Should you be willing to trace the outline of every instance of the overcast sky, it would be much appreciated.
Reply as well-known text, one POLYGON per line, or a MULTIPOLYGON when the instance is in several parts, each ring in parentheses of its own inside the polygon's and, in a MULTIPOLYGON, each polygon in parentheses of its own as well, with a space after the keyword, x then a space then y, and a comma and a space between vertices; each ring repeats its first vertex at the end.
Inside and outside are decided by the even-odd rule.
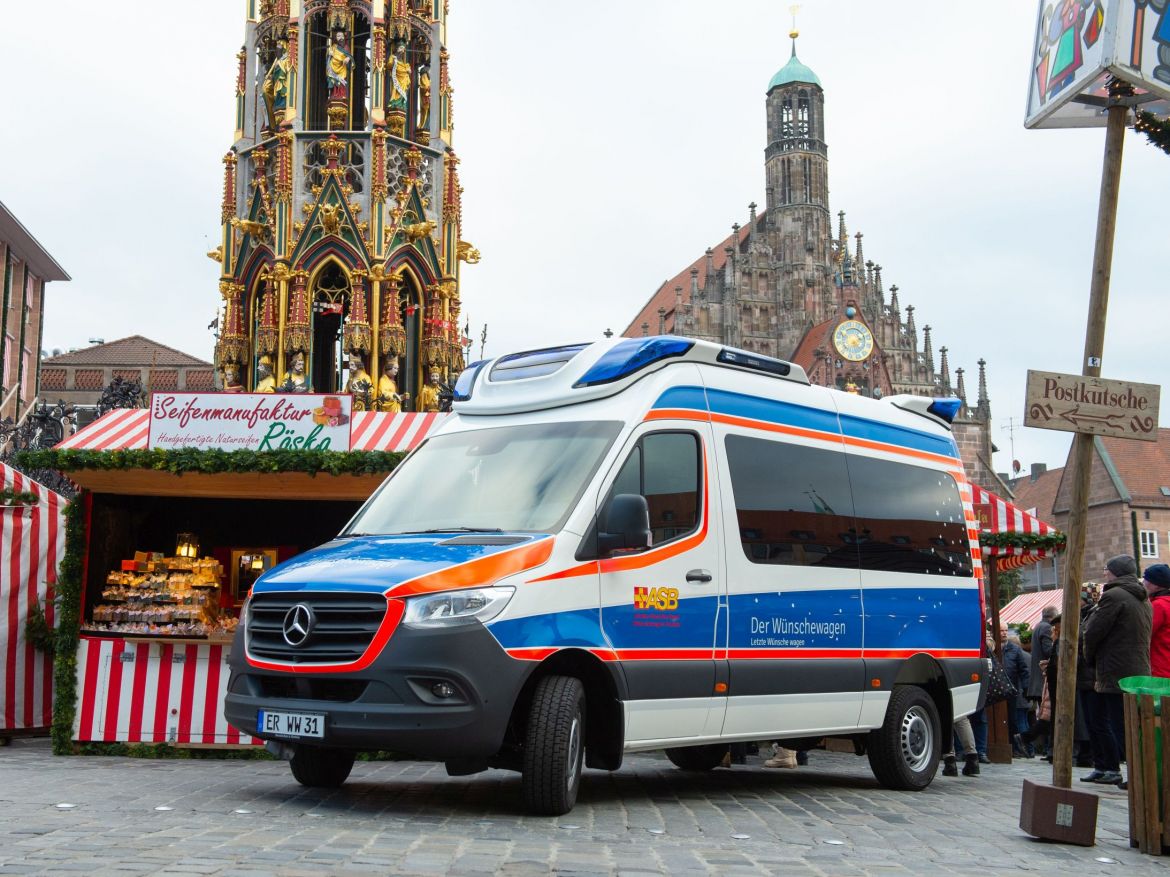
MULTIPOLYGON (((746 220, 749 201, 764 202, 765 88, 790 55, 788 3, 769 2, 499 0, 451 0, 449 43, 464 194, 464 237, 482 250, 483 262, 464 270, 463 299, 476 341, 487 323, 486 355, 621 332, 659 285, 746 220)), ((1080 372, 1104 135, 1103 130, 1025 131, 1023 117, 1036 2, 1017 0, 965 4, 922 0, 804 0, 799 15, 798 54, 825 86, 832 211, 845 210, 850 233, 863 231, 866 257, 882 265, 884 278, 950 352, 951 368, 968 368, 968 394, 976 394, 976 360, 986 357, 1000 471, 1012 464, 1009 419, 1022 420, 1026 369, 1080 372)), ((49 288, 44 347, 69 348, 139 333, 210 360, 218 273, 204 254, 217 242, 223 154, 232 144, 235 60, 244 32, 244 0, 202 0, 197 4, 99 4, 62 0, 23 6, 19 26, 0 28, 0 73, 6 83, 4 135, 0 135, 0 197, 74 278, 49 288)), ((1160 384, 1168 369, 1167 246, 1170 158, 1128 133, 1104 366, 1105 376, 1160 384)), ((1063 464, 1070 437, 1062 433, 1017 428, 1013 453, 1023 463, 1063 464)))

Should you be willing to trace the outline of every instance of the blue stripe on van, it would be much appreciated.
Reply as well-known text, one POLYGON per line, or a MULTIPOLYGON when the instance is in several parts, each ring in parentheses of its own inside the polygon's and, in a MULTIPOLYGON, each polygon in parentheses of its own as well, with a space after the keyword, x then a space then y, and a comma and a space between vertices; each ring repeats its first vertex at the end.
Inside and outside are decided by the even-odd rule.
POLYGON ((840 417, 843 432, 847 436, 901 446, 957 459, 959 455, 954 439, 948 437, 938 436, 901 426, 873 421, 842 413, 840 417))
POLYGON ((912 649, 916 648, 979 649, 982 643, 980 598, 977 587, 920 589, 912 588, 868 588, 864 590, 865 612, 865 640, 867 649, 912 649))
POLYGON ((689 409, 703 411, 707 411, 708 408, 705 389, 698 387, 683 386, 671 388, 665 391, 657 400, 652 407, 656 409, 668 408, 677 409, 689 409))
POLYGON ((803 405, 759 398, 715 389, 704 390, 697 387, 677 387, 665 391, 654 404, 653 408, 686 408, 703 411, 708 409, 715 413, 806 429, 863 439, 955 458, 959 456, 954 439, 901 426, 849 415, 843 415, 803 405))
POLYGON ((748 396, 741 394, 712 389, 707 391, 712 412, 835 434, 840 434, 837 413, 797 404, 748 396))
POLYGON ((504 649, 515 649, 548 646, 567 647, 578 646, 592 648, 609 648, 601 633, 599 609, 589 609, 551 613, 501 621, 489 622, 488 628, 504 649))
MULTIPOLYGON (((972 650, 980 648, 980 607, 977 587, 932 589, 908 588, 865 588, 863 616, 861 589, 833 590, 809 590, 730 595, 729 602, 731 624, 726 646, 732 650, 757 649, 926 650, 972 650)), ((503 648, 572 647, 657 650, 710 648, 714 645, 712 625, 718 597, 708 596, 680 600, 678 610, 637 610, 630 604, 546 614, 489 623, 488 627, 503 648)), ((718 647, 725 642, 720 631, 718 647)), ((718 617, 727 618, 726 609, 718 617)))

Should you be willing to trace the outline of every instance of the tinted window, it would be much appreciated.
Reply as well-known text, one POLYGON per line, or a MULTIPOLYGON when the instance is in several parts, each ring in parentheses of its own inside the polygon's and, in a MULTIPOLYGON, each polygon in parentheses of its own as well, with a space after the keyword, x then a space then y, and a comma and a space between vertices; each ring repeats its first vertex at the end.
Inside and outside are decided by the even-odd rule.
POLYGON ((955 479, 947 473, 878 459, 850 456, 848 460, 857 514, 860 552, 863 568, 908 573, 965 576, 973 575, 965 516, 955 479))
POLYGON ((810 566, 856 567, 858 563, 854 529, 853 506, 844 454, 762 439, 731 435, 725 439, 741 541, 746 556, 754 563, 810 566))
POLYGON ((697 528, 699 516, 698 506, 700 479, 698 438, 693 434, 668 432, 645 435, 634 448, 615 481, 610 496, 625 493, 640 494, 646 498, 649 510, 652 544, 656 545, 683 535, 697 528))

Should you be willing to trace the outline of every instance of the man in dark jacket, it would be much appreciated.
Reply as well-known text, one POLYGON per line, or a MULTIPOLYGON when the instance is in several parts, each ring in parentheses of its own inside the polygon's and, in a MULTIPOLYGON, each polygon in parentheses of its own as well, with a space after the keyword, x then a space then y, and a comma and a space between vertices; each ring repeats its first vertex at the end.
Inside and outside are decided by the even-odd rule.
POLYGON ((1002 665, 1017 692, 1016 698, 1009 705, 1009 724, 1012 735, 1013 757, 1022 758, 1031 757, 1019 735, 1028 731, 1027 713, 1029 708, 1026 692, 1028 688, 1030 671, 1029 661, 1020 644, 1017 633, 1001 623, 1002 665))
POLYGON ((1137 564, 1132 556, 1118 555, 1106 563, 1104 589, 1096 610, 1088 620, 1083 639, 1086 660, 1092 664, 1096 675, 1095 688, 1097 694, 1090 719, 1090 733, 1100 736, 1104 771, 1095 769, 1089 776, 1089 781, 1102 784, 1121 784, 1120 760, 1125 750, 1124 710, 1119 680, 1131 676, 1148 676, 1150 672, 1150 649, 1152 613, 1146 589, 1137 579, 1137 564))

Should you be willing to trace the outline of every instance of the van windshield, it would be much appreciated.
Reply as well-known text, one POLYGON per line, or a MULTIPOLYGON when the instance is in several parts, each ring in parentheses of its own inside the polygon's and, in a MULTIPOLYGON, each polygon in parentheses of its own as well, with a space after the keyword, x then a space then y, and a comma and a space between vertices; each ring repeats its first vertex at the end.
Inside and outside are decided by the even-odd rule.
POLYGON ((622 423, 593 421, 519 425, 461 432, 431 438, 395 472, 340 535, 383 535, 437 531, 483 530, 557 532, 563 525, 622 428, 622 423))

